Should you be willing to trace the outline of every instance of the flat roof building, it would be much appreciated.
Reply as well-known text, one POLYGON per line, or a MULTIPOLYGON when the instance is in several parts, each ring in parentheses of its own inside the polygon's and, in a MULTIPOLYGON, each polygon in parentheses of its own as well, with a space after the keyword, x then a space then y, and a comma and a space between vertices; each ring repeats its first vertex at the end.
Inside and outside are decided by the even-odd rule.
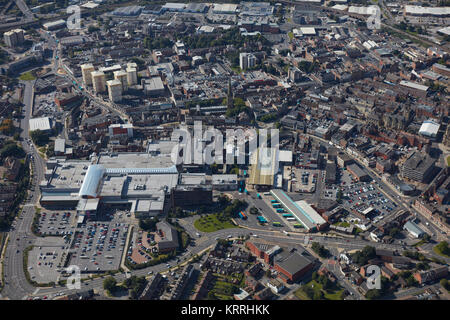
POLYGON ((370 180, 370 176, 358 165, 355 163, 354 163, 347 166, 347 170, 351 173, 356 180, 361 181, 368 181, 370 180))
POLYGON ((419 130, 419 134, 426 137, 431 138, 435 138, 438 132, 440 127, 439 123, 436 122, 432 120, 427 120, 423 122, 419 130))
POLYGON ((122 100, 122 82, 119 80, 108 80, 107 83, 109 99, 112 102, 118 102, 122 100))
POLYGON ((425 233, 417 224, 411 221, 407 221, 409 222, 406 222, 403 228, 409 232, 413 237, 417 238, 421 238, 425 233))
POLYGON ((225 3, 215 3, 213 6, 213 13, 220 14, 233 14, 237 12, 238 6, 237 4, 225 3))
POLYGON ((86 86, 91 85, 92 85, 92 74, 95 70, 94 66, 91 64, 84 64, 80 66, 81 68, 82 75, 83 81, 86 86))
POLYGON ((101 93, 106 91, 106 77, 103 71, 93 71, 91 74, 92 83, 93 87, 95 93, 101 93))
POLYGON ((120 205, 129 204, 131 212, 141 216, 156 215, 163 212, 165 199, 178 184, 178 173, 170 158, 170 154, 162 153, 158 155, 150 155, 146 153, 129 153, 105 154, 101 153, 93 164, 88 160, 72 160, 58 159, 47 162, 47 170, 44 181, 39 184, 42 195, 40 200, 43 205, 50 206, 54 205, 76 207, 78 202, 79 210, 85 210, 87 203, 83 204, 83 200, 100 199, 100 203, 116 204, 120 205))
POLYGON ((122 70, 118 70, 120 71, 116 71, 112 74, 114 74, 114 79, 120 81, 122 85, 122 92, 127 91, 128 89, 128 85, 127 72, 126 72, 122 70))
POLYGON ((52 120, 48 117, 43 117, 41 118, 34 118, 29 120, 29 131, 41 130, 42 131, 47 132, 51 130, 52 128, 52 120))
POLYGON ((153 77, 149 79, 146 79, 143 81, 144 91, 145 94, 151 96, 156 96, 163 95, 165 91, 164 83, 160 77, 153 77))
POLYGON ((50 31, 59 29, 64 27, 65 25, 66 27, 66 21, 61 19, 56 21, 50 22, 43 24, 44 29, 50 31))
POLYGON ((426 154, 422 154, 418 152, 413 152, 410 156, 404 163, 401 169, 401 173, 403 177, 412 180, 419 182, 423 182, 432 177, 429 177, 434 168, 434 164, 435 160, 426 154))
POLYGON ((313 262, 312 260, 296 250, 291 250, 287 251, 283 251, 275 257, 274 264, 274 269, 278 271, 281 279, 286 282, 296 282, 310 270, 311 270, 313 266, 313 262))
POLYGON ((305 201, 301 200, 301 201, 294 202, 283 190, 279 189, 273 189, 269 192, 274 196, 275 199, 279 201, 286 211, 290 213, 305 227, 308 232, 317 231, 323 229, 327 224, 325 220, 305 201))

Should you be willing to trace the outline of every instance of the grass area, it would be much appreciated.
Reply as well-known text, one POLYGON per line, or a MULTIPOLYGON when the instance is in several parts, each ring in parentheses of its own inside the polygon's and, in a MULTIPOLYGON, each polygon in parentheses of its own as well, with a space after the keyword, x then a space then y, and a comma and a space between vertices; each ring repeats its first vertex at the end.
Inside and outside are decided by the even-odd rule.
POLYGON ((19 79, 24 81, 35 80, 36 78, 31 72, 30 70, 29 72, 23 73, 19 78, 19 79))
POLYGON ((344 222, 340 222, 333 224, 336 226, 344 227, 345 228, 350 227, 350 223, 349 223, 345 221, 344 222))
POLYGON ((437 246, 435 246, 434 248, 433 246, 433 251, 437 254, 444 257, 449 258, 450 258, 450 256, 445 254, 441 252, 437 246))
POLYGON ((428 241, 424 239, 422 239, 419 241, 412 246, 417 247, 418 247, 426 243, 428 243, 428 241))
POLYGON ((450 166, 450 156, 448 156, 447 159, 447 166, 450 166))
POLYGON ((233 300, 233 296, 235 292, 237 292, 238 288, 237 286, 231 283, 225 282, 227 281, 222 281, 218 279, 214 284, 214 286, 210 292, 213 294, 216 299, 223 300, 233 300))
POLYGON ((306 294, 305 289, 305 288, 309 287, 313 290, 315 295, 318 291, 322 291, 323 295, 323 300, 342 300, 341 296, 344 290, 344 289, 340 287, 336 284, 335 283, 332 289, 326 290, 323 289, 321 284, 315 281, 316 280, 311 280, 311 281, 304 285, 293 293, 295 296, 302 300, 311 300, 311 298, 306 294))
POLYGON ((235 228, 236 226, 232 224, 233 223, 229 220, 225 221, 221 221, 217 218, 217 214, 209 214, 207 215, 202 217, 198 219, 194 222, 194 227, 198 230, 204 232, 212 232, 223 229, 231 228, 235 228))
POLYGON ((231 68, 236 74, 240 74, 242 71, 240 67, 238 66, 234 67, 231 67, 231 68))
POLYGON ((294 34, 291 30, 290 32, 288 32, 289 39, 292 40, 294 38, 294 34))
MULTIPOLYGON (((410 37, 404 34, 393 30, 397 30, 396 28, 392 27, 390 28, 383 28, 383 31, 388 32, 390 35, 395 36, 396 36, 402 39, 407 38, 417 44, 418 44, 423 47, 427 47, 430 45, 425 42, 417 39, 413 37, 410 37)), ((415 35, 410 33, 412 32, 405 31, 403 31, 409 34, 413 35, 415 35)))

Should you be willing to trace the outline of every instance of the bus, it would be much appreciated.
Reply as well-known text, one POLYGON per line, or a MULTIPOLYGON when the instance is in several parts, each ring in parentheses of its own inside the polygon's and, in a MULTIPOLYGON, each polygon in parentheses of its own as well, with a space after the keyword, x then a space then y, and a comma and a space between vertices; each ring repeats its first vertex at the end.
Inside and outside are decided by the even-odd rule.
POLYGON ((258 216, 257 218, 259 222, 263 223, 267 223, 267 220, 262 216, 258 216))
POLYGON ((283 225, 279 222, 273 222, 272 225, 276 227, 280 227, 283 225))
POLYGON ((276 212, 279 213, 283 213, 286 211, 282 208, 278 208, 277 210, 276 208, 276 212))
POLYGON ((262 198, 260 194, 258 192, 257 194, 257 198, 260 199, 262 198))
POLYGON ((298 224, 294 224, 293 227, 296 228, 303 228, 303 226, 301 224, 297 223, 298 224))
POLYGON ((247 217, 243 211, 239 212, 239 217, 244 220, 248 219, 247 218, 247 217))
POLYGON ((291 214, 287 214, 289 213, 281 215, 285 218, 293 217, 293 215, 291 214))
POLYGON ((272 205, 274 203, 278 203, 278 201, 274 199, 272 200, 271 201, 272 205))
POLYGON ((271 205, 275 208, 277 208, 281 207, 281 204, 280 203, 274 203, 271 205))
POLYGON ((293 217, 287 217, 286 220, 289 221, 295 221, 297 220, 293 217))
POLYGON ((247 173, 245 169, 243 172, 244 177, 246 177, 247 173))

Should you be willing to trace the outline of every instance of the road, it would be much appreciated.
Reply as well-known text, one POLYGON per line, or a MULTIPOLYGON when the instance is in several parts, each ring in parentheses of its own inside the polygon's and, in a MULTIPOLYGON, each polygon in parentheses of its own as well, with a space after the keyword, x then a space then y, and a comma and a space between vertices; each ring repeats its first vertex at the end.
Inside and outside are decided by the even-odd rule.
POLYGON ((23 13, 27 20, 31 20, 33 19, 33 15, 32 13, 26 4, 23 0, 14 0, 16 4, 21 11, 23 13))
POLYGON ((31 227, 35 211, 35 204, 39 198, 39 192, 38 184, 44 177, 45 160, 41 159, 36 149, 33 145, 28 143, 29 135, 29 121, 31 114, 31 108, 33 101, 33 89, 34 81, 26 81, 22 82, 25 86, 23 102, 24 104, 24 115, 20 123, 21 131, 21 144, 26 153, 30 155, 31 162, 33 173, 33 177, 31 182, 32 186, 26 202, 20 215, 13 223, 13 227, 9 234, 10 240, 6 251, 4 263, 4 268, 5 286, 2 292, 2 296, 11 299, 20 299, 36 289, 28 283, 23 272, 23 252, 25 248, 33 243, 36 238, 31 232, 31 227))

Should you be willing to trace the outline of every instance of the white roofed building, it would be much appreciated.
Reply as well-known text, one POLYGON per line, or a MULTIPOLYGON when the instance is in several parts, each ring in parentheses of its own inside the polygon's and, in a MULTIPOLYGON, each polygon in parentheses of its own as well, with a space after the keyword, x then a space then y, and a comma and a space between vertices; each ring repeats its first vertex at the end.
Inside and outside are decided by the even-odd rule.
POLYGON ((440 126, 440 124, 432 120, 427 120, 425 121, 424 121, 419 130, 419 134, 426 137, 431 138, 435 138, 439 130, 440 126))
POLYGON ((52 128, 52 122, 50 118, 48 117, 43 117, 41 118, 34 118, 29 120, 29 131, 42 130, 40 131, 49 132, 52 128))

